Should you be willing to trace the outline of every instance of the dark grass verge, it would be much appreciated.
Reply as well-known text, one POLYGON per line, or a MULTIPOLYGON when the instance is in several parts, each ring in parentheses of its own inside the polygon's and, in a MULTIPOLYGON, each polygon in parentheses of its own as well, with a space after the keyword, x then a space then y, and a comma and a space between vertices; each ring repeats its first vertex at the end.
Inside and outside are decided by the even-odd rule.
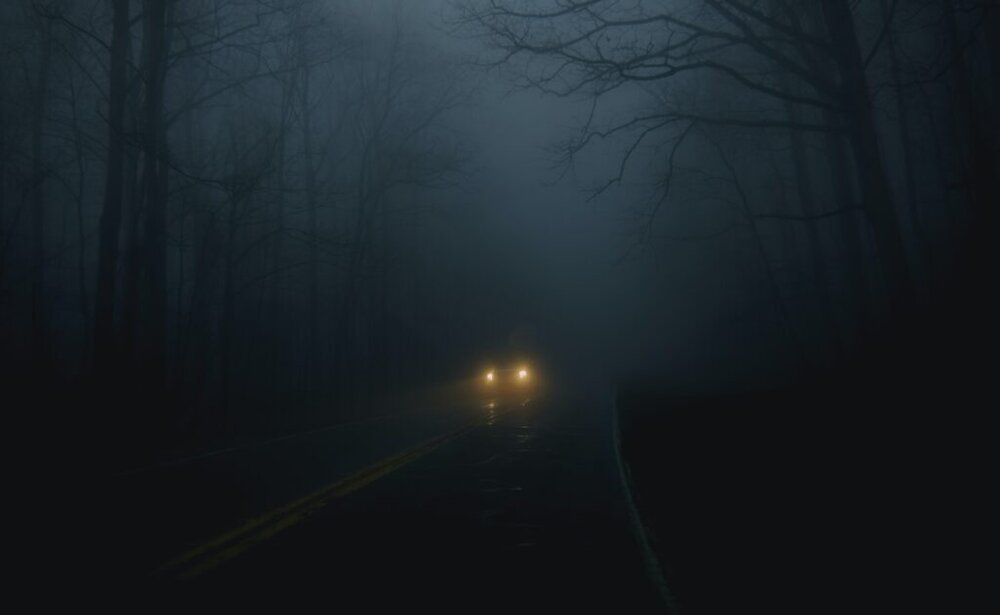
POLYGON ((778 391, 719 395, 679 396, 636 385, 619 390, 623 456, 629 470, 634 500, 669 589, 683 614, 724 613, 910 612, 913 608, 950 612, 965 599, 977 566, 971 565, 964 548, 982 540, 973 520, 988 488, 983 470, 980 396, 939 374, 935 385, 921 379, 879 387, 844 386, 842 382, 778 391))

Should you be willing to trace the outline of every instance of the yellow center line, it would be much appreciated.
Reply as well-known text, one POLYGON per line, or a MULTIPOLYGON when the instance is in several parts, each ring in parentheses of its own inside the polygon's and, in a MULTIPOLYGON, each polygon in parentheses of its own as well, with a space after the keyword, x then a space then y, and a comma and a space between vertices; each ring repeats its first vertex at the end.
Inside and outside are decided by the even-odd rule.
POLYGON ((350 476, 290 502, 248 521, 244 524, 172 559, 155 571, 153 575, 189 579, 204 574, 237 557, 256 545, 297 524, 326 506, 331 500, 348 495, 372 483, 411 462, 420 458, 477 426, 481 421, 477 420, 450 432, 428 439, 417 445, 380 461, 350 476))

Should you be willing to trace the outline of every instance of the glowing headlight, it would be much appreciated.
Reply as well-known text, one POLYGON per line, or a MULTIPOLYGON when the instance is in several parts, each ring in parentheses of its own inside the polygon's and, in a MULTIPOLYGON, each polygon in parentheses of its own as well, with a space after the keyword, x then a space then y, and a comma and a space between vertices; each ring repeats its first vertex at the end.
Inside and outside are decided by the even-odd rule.
POLYGON ((493 371, 487 372, 487 373, 485 377, 487 383, 491 383, 495 380, 495 375, 493 371))
POLYGON ((523 380, 527 379, 528 375, 528 370, 521 368, 518 373, 518 379, 523 380))

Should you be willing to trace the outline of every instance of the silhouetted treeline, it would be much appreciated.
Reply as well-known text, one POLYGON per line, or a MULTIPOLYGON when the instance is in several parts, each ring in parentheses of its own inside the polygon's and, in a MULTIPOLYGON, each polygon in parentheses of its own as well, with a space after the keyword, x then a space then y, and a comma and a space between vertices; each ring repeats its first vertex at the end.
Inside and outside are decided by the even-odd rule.
MULTIPOLYGON (((11 385, 86 392, 124 432, 211 435, 332 420, 376 392, 405 388, 467 360, 478 330, 503 329, 502 298, 526 271, 478 272, 443 212, 501 197, 453 189, 468 179, 463 127, 449 118, 471 92, 464 74, 471 65, 552 97, 563 97, 578 129, 558 146, 556 156, 601 204, 631 213, 625 257, 638 251, 712 289, 695 291, 667 285, 635 290, 671 308, 631 327, 643 345, 663 347, 678 364, 684 349, 657 333, 676 314, 722 310, 766 363, 781 355, 783 371, 803 375, 856 363, 874 341, 907 339, 935 309, 957 322, 973 315, 992 285, 990 240, 996 228, 1000 118, 1000 8, 992 0, 677 0, 469 0, 421 3, 351 0, 18 0, 0 4, 0 370, 11 385), (717 272, 732 262, 740 275, 717 272)), ((600 353, 626 355, 634 348, 611 325, 569 330, 602 311, 549 301, 552 297, 508 300, 543 305, 563 339, 601 338, 600 353)), ((543 289, 559 287, 542 266, 529 272, 543 289)), ((592 289, 595 304, 615 301, 609 286, 592 289)), ((702 345, 729 344, 710 335, 702 345)))
POLYGON ((977 308, 969 296, 955 293, 987 284, 988 238, 996 229, 999 116, 1000 7, 992 0, 826 0, 810 2, 734 0, 648 1, 581 0, 465 2, 456 22, 490 41, 493 62, 514 67, 525 87, 591 103, 578 132, 561 146, 563 161, 580 175, 593 177, 593 193, 602 197, 629 183, 646 185, 647 200, 636 205, 635 244, 668 264, 691 256, 684 244, 697 241, 700 250, 724 254, 737 247, 750 285, 732 290, 731 298, 758 295, 750 323, 771 322, 772 337, 791 351, 792 361, 808 373, 851 362, 873 344, 899 344, 942 307, 961 320, 977 308), (595 151, 616 151, 618 165, 597 164, 595 151))
POLYGON ((463 168, 462 144, 444 120, 466 95, 452 61, 410 23, 402 4, 303 0, 20 0, 2 5, 2 113, 0 117, 0 337, 2 369, 12 382, 82 383, 120 424, 164 434, 232 432, 260 425, 279 426, 334 420, 332 409, 365 398, 373 388, 391 390, 442 368, 440 340, 449 338, 448 323, 419 321, 436 299, 433 284, 423 284, 432 265, 424 245, 439 231, 418 222, 437 205, 434 189, 452 184, 463 168))

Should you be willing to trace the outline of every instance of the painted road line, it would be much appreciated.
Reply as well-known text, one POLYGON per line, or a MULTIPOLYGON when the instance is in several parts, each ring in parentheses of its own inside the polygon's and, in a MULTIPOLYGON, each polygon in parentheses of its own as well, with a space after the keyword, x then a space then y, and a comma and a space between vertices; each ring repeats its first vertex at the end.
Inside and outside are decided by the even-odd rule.
POLYGON ((636 506, 631 487, 631 475, 622 451, 617 387, 611 387, 611 411, 613 452, 624 497, 631 528, 641 555, 644 569, 648 578, 655 588, 668 615, 676 615, 679 611, 676 599, 667 585, 662 567, 652 547, 644 524, 636 506))
POLYGON ((478 420, 445 434, 427 440, 409 449, 380 461, 350 476, 277 508, 249 521, 243 525, 169 561, 154 572, 154 576, 182 579, 190 579, 208 572, 237 557, 256 545, 297 524, 326 506, 331 500, 348 495, 372 483, 398 469, 424 456, 474 428, 482 422, 478 420))

